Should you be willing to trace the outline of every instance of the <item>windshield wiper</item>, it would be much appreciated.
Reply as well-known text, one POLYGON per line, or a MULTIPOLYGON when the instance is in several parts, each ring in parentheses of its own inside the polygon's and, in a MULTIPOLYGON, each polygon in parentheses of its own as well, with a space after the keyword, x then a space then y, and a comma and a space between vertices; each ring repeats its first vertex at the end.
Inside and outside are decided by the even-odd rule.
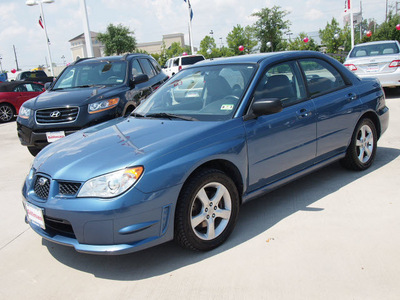
POLYGON ((178 115, 167 113, 151 113, 153 114, 149 114, 145 115, 145 117, 154 118, 166 118, 171 120, 174 119, 179 119, 189 121, 197 121, 197 119, 192 117, 186 116, 178 115))
POLYGON ((139 118, 144 118, 145 116, 141 114, 133 112, 129 115, 131 116, 139 118))

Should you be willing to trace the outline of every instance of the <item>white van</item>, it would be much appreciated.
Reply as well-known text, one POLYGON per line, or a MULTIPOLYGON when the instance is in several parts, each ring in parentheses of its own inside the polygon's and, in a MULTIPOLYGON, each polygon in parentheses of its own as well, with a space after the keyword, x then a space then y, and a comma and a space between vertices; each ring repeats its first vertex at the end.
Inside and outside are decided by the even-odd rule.
POLYGON ((205 60, 204 56, 202 55, 187 55, 185 56, 181 56, 172 58, 168 60, 167 61, 163 69, 164 72, 170 77, 171 77, 177 73, 182 69, 190 65, 192 65, 200 61, 205 60))

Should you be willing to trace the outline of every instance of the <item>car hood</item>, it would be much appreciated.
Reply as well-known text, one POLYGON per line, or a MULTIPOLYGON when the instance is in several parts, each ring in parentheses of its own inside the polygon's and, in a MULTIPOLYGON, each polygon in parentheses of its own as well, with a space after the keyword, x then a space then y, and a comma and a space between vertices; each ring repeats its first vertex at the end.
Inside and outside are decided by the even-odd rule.
POLYGON ((41 94, 37 97, 29 101, 25 106, 34 109, 38 109, 54 107, 65 106, 67 105, 72 106, 81 106, 86 104, 92 102, 114 96, 119 93, 127 89, 126 85, 120 86, 106 87, 93 87, 81 88, 58 90, 53 91, 49 90, 41 94))
POLYGON ((38 155, 34 161, 33 166, 37 172, 48 174, 54 179, 85 181, 91 178, 128 167, 139 165, 147 165, 153 160, 190 146, 202 144, 206 146, 205 140, 216 134, 232 129, 233 120, 222 122, 209 122, 155 119, 141 119, 130 117, 128 118, 118 118, 80 131, 45 147, 38 155))

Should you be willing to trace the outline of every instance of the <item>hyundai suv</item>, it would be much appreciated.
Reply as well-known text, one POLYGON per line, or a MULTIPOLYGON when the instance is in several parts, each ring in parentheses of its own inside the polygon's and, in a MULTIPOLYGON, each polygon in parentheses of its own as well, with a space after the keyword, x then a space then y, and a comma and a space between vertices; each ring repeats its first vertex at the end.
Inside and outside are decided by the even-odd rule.
POLYGON ((150 56, 142 54, 127 54, 122 56, 82 59, 65 68, 54 83, 46 85, 47 89, 43 94, 24 103, 20 109, 17 121, 18 136, 22 145, 27 146, 31 154, 35 156, 40 150, 50 143, 81 129, 117 117, 129 115, 137 105, 168 79, 157 62, 150 56))

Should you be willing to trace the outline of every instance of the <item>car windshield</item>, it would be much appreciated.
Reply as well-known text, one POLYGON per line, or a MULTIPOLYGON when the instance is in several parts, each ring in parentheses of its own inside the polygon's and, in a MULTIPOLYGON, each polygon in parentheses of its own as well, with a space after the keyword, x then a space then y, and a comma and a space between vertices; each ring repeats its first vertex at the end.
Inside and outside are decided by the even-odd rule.
POLYGON ((350 54, 350 58, 354 58, 372 56, 377 56, 395 54, 399 53, 399 49, 396 43, 391 43, 374 44, 366 45, 360 45, 355 47, 350 54))
POLYGON ((256 65, 244 64, 237 64, 233 65, 226 65, 208 66, 186 69, 180 72, 172 78, 135 110, 135 116, 175 118, 178 117, 189 120, 213 121, 226 120, 232 118, 256 69, 256 65))
POLYGON ((94 62, 80 63, 76 65, 69 66, 60 76, 52 89, 55 90, 59 89, 76 88, 92 86, 104 86, 121 84, 125 81, 127 65, 127 62, 123 61, 98 61, 94 62))

